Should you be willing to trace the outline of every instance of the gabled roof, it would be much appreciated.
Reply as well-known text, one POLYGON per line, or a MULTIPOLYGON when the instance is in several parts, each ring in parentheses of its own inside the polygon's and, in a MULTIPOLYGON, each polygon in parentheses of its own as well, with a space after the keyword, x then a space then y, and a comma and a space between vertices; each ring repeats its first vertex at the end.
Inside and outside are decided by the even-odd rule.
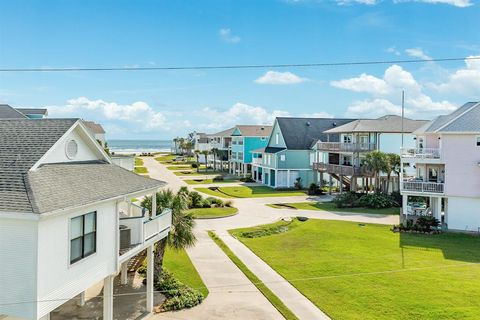
POLYGON ((37 120, 25 119, 13 119, 9 120, 0 120, 0 211, 11 211, 32 212, 32 207, 27 192, 27 187, 24 180, 26 174, 31 167, 75 124, 78 119, 41 119, 37 120))
POLYGON ((276 120, 283 136, 287 149, 292 150, 309 150, 318 140, 323 141, 330 141, 334 142, 339 141, 339 137, 336 135, 329 136, 324 132, 328 130, 355 120, 355 119, 322 118, 301 118, 281 117, 277 117, 276 120))
POLYGON ((105 131, 101 125, 92 121, 87 121, 83 120, 84 125, 94 134, 105 134, 105 131))
POLYGON ((42 115, 46 116, 48 113, 47 109, 45 108, 14 108, 19 111, 25 115, 42 115))
POLYGON ((272 126, 262 125, 237 125, 232 135, 235 134, 235 131, 239 131, 241 136, 269 136, 271 133, 273 127, 272 126))
POLYGON ((25 115, 16 109, 6 104, 0 104, 0 119, 23 119, 27 118, 25 115))
POLYGON ((235 127, 234 127, 227 129, 213 134, 209 134, 206 136, 211 137, 226 137, 231 136, 235 129, 235 127))
POLYGON ((451 132, 480 133, 480 102, 468 102, 451 113, 447 115, 443 115, 439 116, 433 120, 428 122, 420 128, 414 132, 415 134, 430 133, 446 133, 451 132))
MULTIPOLYGON (((381 117, 377 119, 360 119, 356 120, 344 125, 326 131, 326 133, 358 133, 362 132, 393 133, 402 133, 402 117, 395 115, 387 115, 381 117)), ((416 130, 429 121, 425 120, 415 120, 404 118, 403 121, 403 132, 410 133, 416 130)))
POLYGON ((55 210, 84 205, 120 196, 161 187, 166 184, 160 181, 144 177, 133 173, 116 165, 103 162, 79 162, 77 163, 70 163, 48 164, 41 166, 37 170, 28 172, 27 181, 31 191, 33 211, 36 213, 41 213, 50 212, 55 210))
MULTIPOLYGON (((0 212, 39 213, 92 203, 98 201, 157 187, 164 186, 162 182, 137 175, 107 162, 59 163, 42 165, 35 170, 30 170, 54 145, 60 139, 78 124, 80 129, 86 131, 78 119, 11 119, 9 120, 0 120, 0 212)), ((98 148, 97 144, 91 143, 98 148)))

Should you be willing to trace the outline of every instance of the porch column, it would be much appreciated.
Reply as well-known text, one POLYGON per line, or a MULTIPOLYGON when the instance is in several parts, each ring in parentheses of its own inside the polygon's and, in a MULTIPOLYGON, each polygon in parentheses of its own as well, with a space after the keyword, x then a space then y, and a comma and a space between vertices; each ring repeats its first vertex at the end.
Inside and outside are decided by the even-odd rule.
POLYGON ((332 177, 329 173, 329 192, 328 192, 330 196, 332 193, 332 188, 333 180, 332 182, 332 177))
POLYGON ((47 314, 40 318, 40 320, 50 320, 50 313, 47 314))
POLYGON ((146 301, 146 311, 150 313, 153 312, 153 307, 154 301, 153 296, 154 286, 153 288, 154 280, 154 259, 153 250, 154 246, 153 244, 146 248, 147 252, 147 270, 146 301))
POLYGON ((323 178, 324 180, 323 172, 320 172, 319 175, 320 176, 319 179, 320 180, 318 184, 321 189, 323 186, 323 178))
POLYGON ((437 198, 433 198, 433 199, 435 203, 435 211, 433 213, 436 219, 438 219, 441 223, 442 209, 441 211, 442 204, 441 206, 442 200, 442 198, 440 197, 435 197, 437 198))
POLYGON ((122 263, 121 268, 121 283, 122 285, 126 285, 128 282, 128 261, 122 263))
POLYGON ((157 208, 156 193, 156 189, 152 194, 152 207, 151 218, 155 217, 157 213, 156 210, 157 212, 157 208))
POLYGON ((104 277, 103 299, 103 319, 106 320, 113 320, 113 286, 114 276, 110 275, 105 278, 104 277))
POLYGON ((403 195, 402 198, 402 212, 404 215, 408 215, 407 207, 408 203, 408 195, 403 195))
POLYGON ((78 306, 83 307, 85 304, 85 291, 83 291, 83 292, 79 294, 79 300, 77 304, 78 306))
POLYGON ((290 170, 287 169, 287 188, 291 187, 290 186, 290 170))
POLYGON ((343 175, 340 175, 339 178, 340 178, 339 189, 340 194, 344 193, 343 192, 343 175))

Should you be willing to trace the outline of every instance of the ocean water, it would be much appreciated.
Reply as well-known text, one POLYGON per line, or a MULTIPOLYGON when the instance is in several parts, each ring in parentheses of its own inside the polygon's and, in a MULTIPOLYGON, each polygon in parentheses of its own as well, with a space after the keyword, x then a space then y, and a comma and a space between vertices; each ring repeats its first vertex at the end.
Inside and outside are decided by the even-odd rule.
POLYGON ((153 152, 171 152, 172 140, 107 140, 108 146, 111 152, 120 153, 130 153, 153 152))

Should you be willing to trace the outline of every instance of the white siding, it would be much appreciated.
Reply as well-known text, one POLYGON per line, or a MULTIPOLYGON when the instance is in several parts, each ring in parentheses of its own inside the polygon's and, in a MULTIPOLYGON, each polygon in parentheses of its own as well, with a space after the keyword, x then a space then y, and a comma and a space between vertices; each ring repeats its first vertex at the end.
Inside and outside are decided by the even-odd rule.
POLYGON ((132 171, 134 170, 135 162, 135 157, 119 156, 113 156, 111 157, 112 163, 113 163, 127 170, 132 171))
POLYGON ((480 208, 480 199, 478 198, 452 197, 448 197, 447 220, 448 228, 456 230, 479 231, 480 225, 480 212, 478 208, 480 208))
POLYGON ((37 232, 36 230, 37 222, 28 220, 0 218, 0 315, 4 314, 32 319, 36 317, 35 303, 30 303, 5 305, 9 303, 27 302, 36 300, 36 273, 35 271, 37 259, 37 232))
MULTIPOLYGON (((42 220, 39 224, 38 237, 38 300, 70 299, 116 271, 117 266, 116 237, 117 219, 115 201, 90 207, 74 212, 42 220), (69 232, 69 224, 72 217, 84 214, 93 211, 97 211, 97 244, 96 253, 70 265, 69 232)), ((63 300, 40 303, 38 313, 39 317, 64 303, 63 300)))

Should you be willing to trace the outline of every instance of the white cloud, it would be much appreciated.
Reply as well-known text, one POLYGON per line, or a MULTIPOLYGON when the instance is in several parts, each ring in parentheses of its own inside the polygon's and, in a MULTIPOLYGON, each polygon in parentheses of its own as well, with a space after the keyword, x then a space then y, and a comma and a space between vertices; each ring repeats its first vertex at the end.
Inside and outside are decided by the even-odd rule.
POLYGON ((454 105, 447 101, 434 101, 423 92, 423 88, 414 78, 412 74, 401 67, 397 65, 391 65, 384 73, 383 78, 379 78, 368 74, 362 74, 357 77, 331 82, 332 86, 350 91, 364 93, 371 95, 370 99, 355 102, 348 107, 346 114, 350 116, 373 117, 387 113, 400 114, 401 110, 400 103, 401 91, 405 89, 406 95, 406 114, 413 115, 425 115, 431 113, 447 113, 455 109, 454 105))
POLYGON ((378 3, 380 1, 378 0, 336 0, 337 4, 340 5, 360 4, 370 5, 374 5, 378 3))
POLYGON ((386 52, 391 53, 397 56, 399 56, 402 54, 395 48, 397 47, 393 46, 388 48, 387 47, 386 52))
POLYGON ((219 36, 221 40, 228 43, 232 43, 234 44, 240 42, 241 38, 239 36, 235 35, 233 35, 230 28, 223 28, 219 30, 219 36))
POLYGON ((468 95, 478 97, 480 96, 479 90, 480 86, 480 56, 469 56, 465 61, 466 67, 458 70, 453 73, 449 75, 447 80, 445 83, 437 84, 430 84, 430 86, 436 90, 441 93, 451 93, 468 95))
POLYGON ((109 102, 102 100, 91 100, 85 97, 76 98, 68 100, 66 105, 60 106, 47 106, 50 117, 79 117, 88 120, 93 120, 101 123, 106 122, 122 122, 126 124, 134 124, 138 125, 137 129, 158 129, 163 128, 166 122, 166 118, 163 114, 152 109, 147 103, 140 101, 129 104, 119 104, 115 102, 109 102))
POLYGON ((262 76, 255 80, 254 82, 260 84, 285 85, 290 84, 295 84, 304 82, 308 79, 300 77, 290 72, 284 72, 268 71, 262 76))
POLYGON ((305 113, 300 115, 301 117, 316 118, 332 118, 335 116, 327 112, 320 111, 320 112, 309 113, 305 113))
POLYGON ((418 48, 410 48, 405 50, 405 53, 410 56, 413 57, 425 60, 432 60, 432 58, 426 54, 424 52, 422 49, 417 47, 418 48))
POLYGON ((418 2, 432 4, 444 4, 451 5, 462 8, 472 6, 473 2, 470 0, 394 0, 395 3, 408 2, 418 2))

